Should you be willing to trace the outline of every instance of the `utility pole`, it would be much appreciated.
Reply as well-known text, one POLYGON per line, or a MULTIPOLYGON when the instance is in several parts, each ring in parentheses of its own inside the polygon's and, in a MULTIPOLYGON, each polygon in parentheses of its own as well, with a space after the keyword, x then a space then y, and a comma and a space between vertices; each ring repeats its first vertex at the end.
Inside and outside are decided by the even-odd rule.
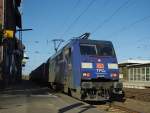
POLYGON ((62 39, 54 39, 52 40, 54 44, 54 49, 56 53, 57 53, 57 52, 59 48, 63 41, 64 43, 64 40, 62 39))

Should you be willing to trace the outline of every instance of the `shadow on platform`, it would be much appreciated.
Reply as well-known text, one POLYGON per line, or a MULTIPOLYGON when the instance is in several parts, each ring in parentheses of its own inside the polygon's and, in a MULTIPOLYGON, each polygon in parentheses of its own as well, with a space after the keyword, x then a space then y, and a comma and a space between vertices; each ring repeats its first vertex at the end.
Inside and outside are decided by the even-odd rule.
POLYGON ((92 108, 96 108, 97 107, 90 105, 88 105, 84 106, 86 105, 80 102, 76 103, 73 104, 60 109, 59 108, 59 112, 57 113, 64 113, 70 110, 80 107, 81 109, 82 110, 77 113, 82 113, 92 108))
POLYGON ((35 95, 48 95, 50 93, 54 93, 54 91, 53 91, 49 88, 44 86, 40 86, 36 84, 31 82, 32 81, 25 80, 24 79, 21 83, 12 85, 7 87, 7 88, 0 89, 0 94, 15 95, 28 95, 26 96, 35 95))

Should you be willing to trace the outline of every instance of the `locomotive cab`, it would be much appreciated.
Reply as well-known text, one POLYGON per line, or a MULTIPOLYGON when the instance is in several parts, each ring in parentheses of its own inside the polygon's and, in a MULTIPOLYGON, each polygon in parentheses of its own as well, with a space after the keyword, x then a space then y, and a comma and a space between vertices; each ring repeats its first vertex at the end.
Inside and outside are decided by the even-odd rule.
POLYGON ((123 84, 120 82, 119 81, 119 72, 117 60, 113 46, 111 42, 109 41, 103 41, 85 40, 81 40, 79 46, 80 44, 80 61, 81 65, 80 69, 81 79, 81 87, 80 91, 81 95, 81 99, 86 100, 109 100, 113 98, 118 98, 122 99, 124 96, 122 88, 123 88, 123 84))

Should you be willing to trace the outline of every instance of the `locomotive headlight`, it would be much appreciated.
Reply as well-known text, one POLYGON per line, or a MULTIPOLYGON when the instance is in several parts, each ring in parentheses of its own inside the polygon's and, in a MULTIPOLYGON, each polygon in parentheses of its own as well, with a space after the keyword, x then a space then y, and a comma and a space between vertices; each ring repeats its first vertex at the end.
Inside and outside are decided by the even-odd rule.
POLYGON ((113 73, 112 72, 111 77, 114 78, 118 77, 118 74, 117 73, 113 73))
POLYGON ((93 67, 92 63, 87 63, 83 62, 82 64, 81 62, 81 68, 93 68, 93 67))
POLYGON ((90 77, 91 75, 91 73, 83 73, 83 77, 90 77))
POLYGON ((109 69, 118 69, 118 64, 113 63, 109 63, 108 66, 109 69))

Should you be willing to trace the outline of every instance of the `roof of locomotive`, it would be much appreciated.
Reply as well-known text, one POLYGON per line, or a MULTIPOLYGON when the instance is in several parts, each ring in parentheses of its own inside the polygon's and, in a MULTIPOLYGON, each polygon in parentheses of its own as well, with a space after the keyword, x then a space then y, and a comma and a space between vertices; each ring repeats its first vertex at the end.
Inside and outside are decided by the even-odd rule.
POLYGON ((78 42, 82 44, 108 44, 112 45, 112 42, 110 41, 102 40, 98 40, 84 39, 71 39, 67 44, 60 49, 59 50, 59 51, 51 56, 47 61, 47 62, 52 59, 54 58, 61 53, 64 49, 64 48, 69 47, 72 45, 73 45, 74 42, 78 42))

